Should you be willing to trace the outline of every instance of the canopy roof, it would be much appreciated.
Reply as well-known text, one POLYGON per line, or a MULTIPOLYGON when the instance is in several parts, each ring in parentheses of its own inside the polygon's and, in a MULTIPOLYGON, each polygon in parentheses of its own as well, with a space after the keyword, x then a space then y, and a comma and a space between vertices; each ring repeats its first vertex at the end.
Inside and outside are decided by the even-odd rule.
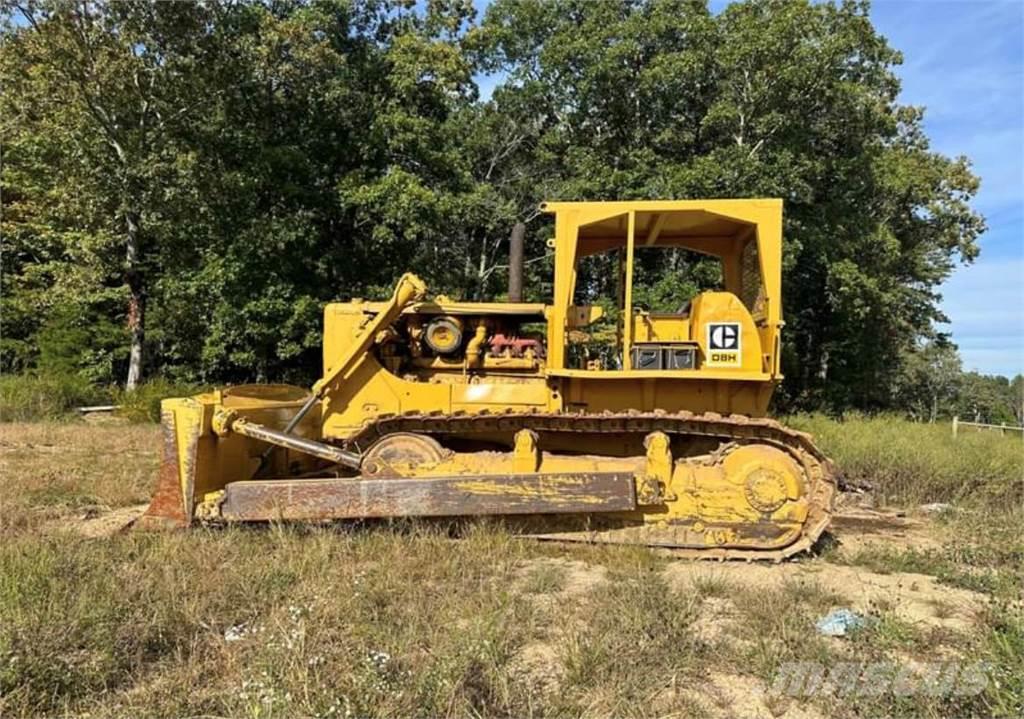
MULTIPOLYGON (((670 201, 603 203, 608 214, 592 219, 583 216, 578 231, 577 251, 579 255, 591 255, 626 246, 629 210, 635 211, 635 244, 636 248, 651 247, 679 247, 719 256, 737 251, 736 243, 742 243, 754 235, 756 222, 735 216, 729 206, 733 201, 717 201, 723 205, 721 212, 708 211, 708 202, 670 201), (615 212, 618 204, 622 205, 621 211, 615 212)), ((543 207, 549 211, 556 211, 587 203, 549 203, 543 207)))

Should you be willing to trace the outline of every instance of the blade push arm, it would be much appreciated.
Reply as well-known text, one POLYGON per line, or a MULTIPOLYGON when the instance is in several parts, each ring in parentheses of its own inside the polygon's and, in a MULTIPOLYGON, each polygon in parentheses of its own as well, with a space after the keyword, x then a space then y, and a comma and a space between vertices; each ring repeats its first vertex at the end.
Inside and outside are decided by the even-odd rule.
MULTIPOLYGON (((364 327, 361 333, 356 339, 325 371, 323 377, 313 385, 310 397, 289 422, 283 431, 282 435, 290 435, 295 428, 322 397, 327 387, 339 377, 344 375, 355 363, 359 361, 376 341, 377 335, 398 319, 405 307, 423 298, 426 293, 426 284, 413 273, 405 273, 399 280, 391 298, 384 308, 364 327)), ((262 459, 264 463, 275 446, 283 443, 267 439, 272 445, 264 452, 262 459)))
POLYGON ((367 353, 369 349, 376 341, 377 335, 396 321, 406 306, 423 298, 426 293, 426 285, 420 278, 410 272, 401 277, 391 298, 382 310, 363 328, 361 333, 329 367, 325 368, 324 376, 314 384, 312 389, 314 397, 321 398, 327 386, 344 374, 367 353))

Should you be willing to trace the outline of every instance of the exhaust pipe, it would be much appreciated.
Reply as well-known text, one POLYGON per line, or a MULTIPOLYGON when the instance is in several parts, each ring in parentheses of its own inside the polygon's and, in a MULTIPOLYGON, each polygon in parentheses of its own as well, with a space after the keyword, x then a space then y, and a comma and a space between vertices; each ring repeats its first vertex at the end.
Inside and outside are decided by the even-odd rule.
POLYGON ((524 222, 516 222, 511 232, 510 239, 509 264, 508 301, 512 303, 519 303, 523 301, 523 277, 525 236, 526 228, 524 222))

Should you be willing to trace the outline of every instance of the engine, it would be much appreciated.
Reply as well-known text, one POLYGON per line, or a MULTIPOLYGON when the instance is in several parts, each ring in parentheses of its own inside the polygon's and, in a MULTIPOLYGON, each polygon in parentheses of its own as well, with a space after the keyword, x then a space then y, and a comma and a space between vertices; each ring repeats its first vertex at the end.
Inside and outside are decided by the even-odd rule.
POLYGON ((491 315, 457 315, 449 314, 429 315, 411 314, 404 317, 398 327, 378 349, 378 357, 390 371, 405 378, 420 381, 469 381, 472 377, 481 375, 519 377, 539 374, 544 367, 545 343, 541 332, 524 331, 522 318, 491 315))

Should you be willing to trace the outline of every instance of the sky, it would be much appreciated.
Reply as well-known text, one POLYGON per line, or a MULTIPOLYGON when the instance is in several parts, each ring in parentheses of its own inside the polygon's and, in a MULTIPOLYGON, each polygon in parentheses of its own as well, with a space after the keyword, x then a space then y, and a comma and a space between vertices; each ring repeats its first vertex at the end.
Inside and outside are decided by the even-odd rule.
MULTIPOLYGON (((941 327, 958 344, 965 369, 1010 376, 1024 372, 1024 0, 874 0, 870 15, 877 30, 904 55, 904 65, 896 70, 902 81, 901 103, 926 107, 924 125, 934 150, 950 156, 967 155, 983 184, 973 206, 985 216, 989 228, 980 239, 981 254, 973 264, 959 267, 941 289, 943 310, 951 322, 941 327)), ((478 77, 482 96, 488 97, 501 77, 478 77)), ((716 12, 727 4, 724 0, 711 1, 716 12)), ((478 10, 485 10, 488 0, 475 0, 478 10)))
POLYGON ((981 188, 973 206, 985 216, 989 230, 980 238, 981 256, 971 265, 959 268, 944 286, 942 306, 951 323, 945 327, 959 347, 965 369, 1010 376, 1024 371, 1024 0, 876 0, 870 12, 874 26, 904 57, 904 65, 897 71, 902 80, 902 103, 926 106, 924 126, 935 150, 951 156, 963 154, 972 159, 974 172, 981 177, 981 188))

